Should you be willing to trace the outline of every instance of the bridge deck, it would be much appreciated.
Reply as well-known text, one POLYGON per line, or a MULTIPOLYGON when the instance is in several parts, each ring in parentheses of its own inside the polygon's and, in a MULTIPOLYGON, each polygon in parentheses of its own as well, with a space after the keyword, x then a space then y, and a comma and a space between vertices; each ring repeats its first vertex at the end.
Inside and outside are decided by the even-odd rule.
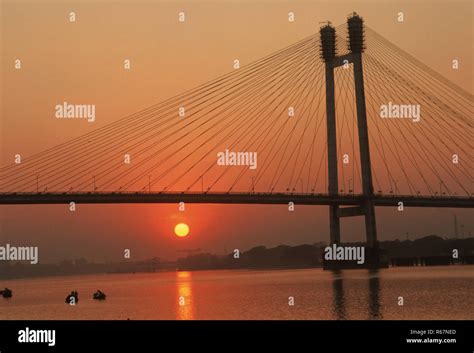
MULTIPOLYGON (((324 194, 273 193, 219 193, 215 192, 209 193, 175 193, 169 192, 153 193, 115 192, 77 193, 0 193, 0 204, 4 205, 25 204, 67 204, 71 202, 86 204, 151 203, 177 203, 181 202, 190 203, 217 204, 285 204, 292 202, 301 205, 330 205, 353 206, 360 205, 365 198, 361 195, 344 194, 335 196, 324 194)), ((400 201, 407 207, 437 207, 460 208, 474 208, 474 197, 452 197, 444 196, 440 197, 400 195, 374 195, 375 206, 397 206, 400 201)))

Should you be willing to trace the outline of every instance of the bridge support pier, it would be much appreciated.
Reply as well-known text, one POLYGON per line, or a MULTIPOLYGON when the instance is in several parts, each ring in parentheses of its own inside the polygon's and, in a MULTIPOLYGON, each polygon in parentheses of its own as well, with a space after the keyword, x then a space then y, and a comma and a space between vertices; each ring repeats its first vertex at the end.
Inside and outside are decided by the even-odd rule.
POLYGON ((340 210, 339 206, 335 205, 331 205, 330 207, 329 205, 329 209, 330 215, 329 213, 330 223, 330 243, 333 244, 339 244, 340 242, 340 220, 338 215, 338 211, 340 210))
POLYGON ((360 205, 356 207, 342 208, 337 205, 331 205, 329 210, 330 232, 330 244, 340 243, 340 217, 365 216, 366 238, 370 256, 369 262, 378 262, 378 252, 376 226, 373 188, 366 111, 363 73, 362 54, 364 47, 363 20, 356 13, 348 19, 349 42, 350 54, 340 56, 336 55, 335 29, 329 24, 320 29, 321 41, 321 56, 325 63, 326 91, 327 133, 328 163, 328 194, 338 196, 337 147, 335 105, 334 76, 334 69, 350 62, 353 66, 356 108, 362 178, 362 191, 364 198, 360 205))
MULTIPOLYGON (((327 150, 328 166, 328 191, 329 195, 334 196, 338 195, 337 143, 336 131, 335 102, 334 69, 330 62, 326 62, 325 72, 326 78, 326 100, 327 122, 327 142, 328 146, 327 150)), ((330 229, 330 240, 331 244, 336 244, 340 243, 340 221, 338 215, 339 205, 332 205, 329 207, 330 229)))
POLYGON ((362 177, 362 187, 365 198, 363 207, 365 210, 365 222, 367 245, 375 250, 377 246, 377 238, 376 229, 375 210, 373 197, 374 195, 371 170, 370 150, 369 145, 365 98, 363 75, 362 57, 361 52, 353 53, 353 66, 355 87, 356 103, 359 143, 362 177))

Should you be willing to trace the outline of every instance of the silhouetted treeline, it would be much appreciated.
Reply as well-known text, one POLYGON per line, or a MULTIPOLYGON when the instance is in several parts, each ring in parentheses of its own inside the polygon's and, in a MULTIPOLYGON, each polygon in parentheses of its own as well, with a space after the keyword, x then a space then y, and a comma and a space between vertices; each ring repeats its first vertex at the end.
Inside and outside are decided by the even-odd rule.
POLYGON ((413 240, 402 240, 386 241, 380 242, 380 248, 386 250, 389 257, 405 257, 438 256, 451 256, 453 249, 457 249, 460 255, 474 255, 474 238, 458 239, 444 239, 435 235, 430 235, 425 237, 413 240))
MULTIPOLYGON (((240 253, 237 259, 234 252, 225 256, 220 256, 208 253, 202 253, 181 258, 174 262, 164 261, 158 258, 140 261, 124 261, 113 263, 91 263, 83 258, 75 260, 66 260, 56 264, 38 264, 32 265, 28 263, 0 261, 0 279, 53 276, 75 275, 99 273, 120 273, 153 272, 178 269, 183 270, 241 269, 277 269, 322 267, 323 252, 326 244, 321 242, 316 244, 307 244, 295 246, 282 245, 272 248, 258 246, 240 253)), ((460 257, 474 255, 474 238, 460 239, 444 239, 435 235, 431 235, 419 239, 386 241, 379 242, 379 246, 388 258, 401 258, 435 256, 452 256, 453 249, 457 249, 460 257)), ((364 246, 363 242, 340 244, 350 246, 364 246)))
MULTIPOLYGON (((239 254, 238 258, 233 254, 219 257, 213 254, 198 254, 178 259, 177 264, 178 269, 187 270, 226 269, 285 268, 300 268, 321 267, 325 243, 311 245, 288 246, 284 245, 272 248, 261 246, 255 247, 245 252, 239 254)), ((453 249, 457 249, 460 257, 474 254, 474 238, 462 239, 444 239, 435 235, 431 235, 415 240, 408 240, 380 241, 379 246, 387 258, 438 256, 452 256, 453 249)), ((350 246, 364 246, 363 242, 340 244, 350 246)))
POLYGON ((153 272, 172 269, 175 270, 175 263, 164 262, 157 258, 153 258, 148 260, 138 261, 125 261, 113 263, 91 263, 83 258, 73 260, 65 260, 55 264, 43 264, 39 263, 34 265, 18 262, 8 262, 6 261, 0 262, 0 279, 24 278, 31 277, 59 276, 101 273, 123 273, 146 272, 153 272))

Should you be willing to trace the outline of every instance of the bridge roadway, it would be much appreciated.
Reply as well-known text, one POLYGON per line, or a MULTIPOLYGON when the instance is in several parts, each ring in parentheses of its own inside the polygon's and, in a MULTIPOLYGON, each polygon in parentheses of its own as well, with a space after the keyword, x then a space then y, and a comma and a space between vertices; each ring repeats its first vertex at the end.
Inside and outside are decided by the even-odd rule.
MULTIPOLYGON (((167 203, 177 203, 181 202, 190 203, 215 204, 287 204, 292 201, 295 205, 326 205, 357 206, 363 203, 364 199, 363 195, 343 194, 333 196, 322 194, 253 192, 249 193, 227 192, 148 192, 94 192, 34 193, 8 193, 0 192, 0 205, 31 204, 68 204, 72 202, 84 204, 104 204, 167 203)), ((404 207, 434 207, 457 208, 474 208, 474 197, 429 196, 385 195, 374 195, 375 206, 397 206, 401 200, 404 207)))

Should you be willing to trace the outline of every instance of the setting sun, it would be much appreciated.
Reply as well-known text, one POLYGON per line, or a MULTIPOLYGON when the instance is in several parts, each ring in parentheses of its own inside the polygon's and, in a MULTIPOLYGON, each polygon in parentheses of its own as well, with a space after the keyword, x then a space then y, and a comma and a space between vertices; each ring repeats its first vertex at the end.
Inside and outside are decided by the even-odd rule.
POLYGON ((179 237, 186 237, 189 233, 189 228, 187 224, 183 223, 180 223, 176 225, 174 231, 175 229, 175 234, 179 237))

